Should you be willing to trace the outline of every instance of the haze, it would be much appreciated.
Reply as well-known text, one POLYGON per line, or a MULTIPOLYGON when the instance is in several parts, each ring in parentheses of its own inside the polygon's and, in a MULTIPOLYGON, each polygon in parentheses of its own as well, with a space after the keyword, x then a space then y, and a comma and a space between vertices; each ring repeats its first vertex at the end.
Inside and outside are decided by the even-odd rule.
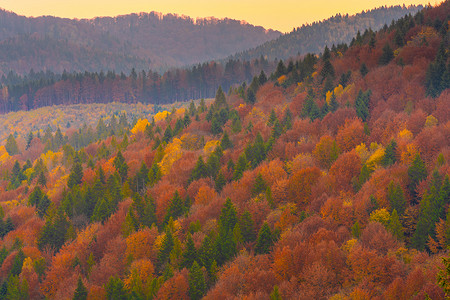
POLYGON ((32 16, 50 15, 71 18, 90 18, 98 16, 113 16, 141 12, 155 11, 165 13, 175 13, 189 16, 194 18, 199 17, 206 17, 229 18, 247 21, 252 24, 287 32, 303 24, 327 18, 338 13, 345 14, 352 14, 384 5, 397 5, 426 4, 430 1, 415 0, 411 1, 390 1, 371 0, 363 1, 355 0, 337 1, 331 0, 301 1, 289 0, 285 1, 253 0, 229 0, 223 1, 201 0, 192 1, 182 0, 151 1, 145 0, 114 1, 108 0, 80 0, 76 1, 70 0, 63 1, 59 0, 4 0, 0 2, 0 7, 14 12, 21 15, 32 16))

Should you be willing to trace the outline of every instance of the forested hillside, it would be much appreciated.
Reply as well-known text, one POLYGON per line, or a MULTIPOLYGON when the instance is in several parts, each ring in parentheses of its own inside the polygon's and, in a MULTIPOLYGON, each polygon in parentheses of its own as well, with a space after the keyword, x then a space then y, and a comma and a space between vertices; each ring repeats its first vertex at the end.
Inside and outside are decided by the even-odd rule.
POLYGON ((117 74, 111 71, 70 73, 65 72, 61 75, 50 72, 31 72, 23 76, 11 72, 0 78, 0 113, 22 110, 28 110, 51 105, 62 105, 120 102, 126 103, 165 104, 194 99, 214 97, 216 90, 220 86, 227 90, 233 85, 251 81, 253 76, 273 71, 277 64, 273 61, 267 61, 262 57, 251 61, 230 60, 224 64, 213 62, 199 64, 190 68, 170 70, 161 75, 156 72, 143 70, 137 73, 133 68, 128 76, 123 73, 117 74))
POLYGON ((385 24, 389 25, 393 21, 398 19, 408 14, 413 15, 423 8, 422 6, 410 6, 408 7, 394 6, 392 7, 382 7, 362 12, 352 16, 339 14, 328 19, 310 24, 306 24, 300 27, 294 28, 292 32, 281 36, 276 39, 267 42, 255 48, 242 52, 232 57, 236 59, 247 60, 260 57, 261 55, 271 60, 276 59, 284 59, 295 56, 299 54, 314 53, 321 53, 326 45, 330 46, 344 43, 347 44, 351 42, 353 38, 358 39, 357 34, 369 29, 376 30, 382 28, 385 24))
POLYGON ((213 101, 200 100, 131 121, 125 112, 109 115, 101 111, 95 126, 65 129, 55 126, 40 131, 30 130, 25 138, 15 136, 14 129, 0 148, 0 299, 346 299, 447 299, 450 295, 450 163, 450 30, 450 0, 435 7, 428 7, 413 16, 407 16, 376 32, 367 31, 357 36, 351 46, 326 47, 319 57, 312 54, 279 63, 272 74, 259 73, 247 84, 236 85, 226 92, 219 86, 213 101))
POLYGON ((237 20, 225 19, 221 20, 212 18, 195 20, 187 17, 170 14, 164 15, 155 12, 125 15, 114 17, 102 17, 91 19, 73 20, 46 16, 35 18, 19 16, 11 12, 0 10, 0 70, 5 73, 11 70, 20 74, 25 74, 32 70, 47 70, 57 73, 80 71, 98 72, 109 70, 130 73, 130 69, 164 71, 171 67, 183 66, 225 57, 256 46, 279 36, 279 32, 248 24, 237 20))

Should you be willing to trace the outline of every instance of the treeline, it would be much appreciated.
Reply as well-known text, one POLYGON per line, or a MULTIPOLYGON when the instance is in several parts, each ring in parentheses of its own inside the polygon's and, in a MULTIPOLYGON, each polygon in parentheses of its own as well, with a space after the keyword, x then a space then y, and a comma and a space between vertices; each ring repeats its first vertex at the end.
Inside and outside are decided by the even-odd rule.
POLYGON ((102 70, 113 70, 129 73, 134 66, 137 70, 152 69, 160 72, 173 68, 225 57, 261 44, 279 36, 279 32, 248 24, 235 20, 225 19, 221 20, 212 18, 195 20, 187 17, 172 14, 164 15, 156 12, 124 15, 115 17, 100 17, 92 19, 73 20, 46 16, 35 18, 27 18, 0 9, 0 74, 9 70, 25 75, 32 67, 36 70, 50 70, 61 74, 64 69, 73 72, 98 72, 102 70))
POLYGON ((299 54, 312 53, 321 53, 326 45, 331 46, 333 44, 349 43, 358 33, 369 29, 378 30, 386 24, 389 24, 395 20, 400 18, 407 14, 414 14, 424 7, 420 6, 404 6, 382 7, 362 12, 353 16, 337 14, 337 15, 328 19, 299 27, 295 28, 288 34, 283 35, 274 40, 269 41, 257 47, 235 55, 234 58, 245 59, 249 59, 258 57, 262 55, 270 59, 285 59, 299 54))
POLYGON ((262 57, 252 61, 230 60, 224 64, 213 62, 200 64, 187 69, 180 69, 170 70, 161 75, 153 71, 144 71, 136 72, 134 68, 128 76, 123 73, 117 74, 113 71, 103 72, 96 72, 72 73, 64 72, 61 76, 48 71, 36 73, 32 70, 29 74, 23 77, 12 72, 1 78, 2 89, 0 95, 0 112, 4 113, 12 111, 34 109, 39 107, 63 104, 98 103, 118 102, 131 103, 141 102, 146 103, 163 104, 193 99, 208 98, 214 97, 215 92, 220 85, 227 90, 234 84, 253 80, 253 76, 258 74, 262 71, 270 73, 274 68, 276 62, 271 62, 262 57))

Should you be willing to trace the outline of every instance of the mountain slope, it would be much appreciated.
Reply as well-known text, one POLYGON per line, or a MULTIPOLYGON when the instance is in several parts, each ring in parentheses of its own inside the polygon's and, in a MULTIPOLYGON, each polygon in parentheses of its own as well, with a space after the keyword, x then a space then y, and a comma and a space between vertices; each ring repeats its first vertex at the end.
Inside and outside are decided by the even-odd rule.
POLYGON ((228 19, 192 19, 184 16, 170 15, 162 15, 156 12, 90 19, 75 20, 50 17, 27 18, 2 10, 0 14, 0 53, 2 72, 12 70, 18 73, 28 72, 31 67, 37 70, 50 70, 61 73, 65 70, 70 71, 91 71, 110 70, 130 72, 131 68, 160 70, 224 57, 255 46, 279 36, 279 32, 248 24, 244 22, 228 19))
POLYGON ((425 9, 413 17, 407 15, 388 28, 364 35, 349 47, 343 45, 333 50, 325 48, 320 59, 314 55, 291 61, 286 68, 281 60, 271 77, 257 76, 250 84, 231 89, 226 96, 220 87, 214 100, 185 103, 180 107, 135 106, 133 120, 116 105, 57 107, 38 111, 14 113, 0 121, 9 136, 0 149, 0 251, 2 298, 17 299, 175 299, 447 299, 450 288, 449 249, 450 243, 450 57, 448 53, 450 4, 449 0, 437 7, 425 9), (60 129, 69 119, 74 121, 60 129))
POLYGON ((377 30, 387 24, 389 25, 392 21, 400 18, 407 14, 414 14, 420 10, 423 6, 410 6, 408 7, 395 6, 391 7, 382 7, 367 11, 351 16, 339 14, 331 18, 322 21, 296 28, 291 33, 283 35, 276 39, 267 42, 257 47, 235 55, 234 58, 245 59, 257 58, 262 55, 268 59, 284 59, 295 56, 299 54, 314 53, 320 53, 326 45, 331 46, 333 44, 349 43, 352 38, 356 36, 358 31, 362 32, 368 29, 377 30))

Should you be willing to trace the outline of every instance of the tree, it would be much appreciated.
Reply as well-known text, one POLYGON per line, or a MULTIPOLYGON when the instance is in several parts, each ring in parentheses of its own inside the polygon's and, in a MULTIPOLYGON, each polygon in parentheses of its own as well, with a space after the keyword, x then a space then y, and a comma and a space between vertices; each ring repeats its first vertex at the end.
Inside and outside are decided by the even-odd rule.
POLYGON ((191 180, 197 180, 201 178, 207 177, 208 171, 206 166, 201 155, 199 157, 195 166, 192 172, 191 176, 191 180))
POLYGON ((174 195, 171 201, 167 210, 166 215, 164 219, 164 224, 168 223, 170 218, 176 219, 184 214, 186 210, 184 203, 184 202, 177 191, 175 191, 174 195))
POLYGON ((395 140, 391 140, 391 142, 387 145, 385 149, 385 153, 383 158, 381 162, 383 166, 388 166, 394 164, 397 160, 397 154, 396 152, 397 148, 397 144, 395 140))
POLYGON ((106 199, 100 199, 96 204, 94 210, 94 211, 91 217, 91 221, 96 222, 103 222, 108 218, 109 214, 108 206, 105 200, 106 199))
POLYGON ((242 153, 239 157, 234 169, 233 179, 235 180, 239 180, 242 177, 243 173, 247 168, 247 163, 248 165, 247 159, 245 153, 242 153))
POLYGON ((181 265, 187 268, 191 268, 192 264, 197 260, 197 251, 196 249, 191 235, 189 234, 186 239, 185 248, 182 254, 182 261, 181 265))
POLYGON ((108 281, 106 288, 107 295, 107 299, 110 300, 127 300, 128 296, 124 287, 123 281, 119 278, 111 277, 108 281))
POLYGON ((218 257, 217 261, 219 265, 224 263, 236 254, 237 250, 237 246, 236 242, 233 238, 233 232, 238 221, 236 209, 231 201, 228 197, 221 211, 221 214, 219 218, 219 226, 218 230, 219 234, 217 240, 218 257))
POLYGON ((427 175, 427 171, 424 163, 419 153, 417 153, 411 165, 408 170, 409 181, 408 188, 415 202, 417 203, 417 197, 418 197, 416 189, 417 185, 423 180, 426 179, 427 175))
POLYGON ((391 207, 392 210, 396 210, 397 214, 398 213, 401 217, 405 211, 406 207, 406 200, 404 196, 403 191, 400 185, 394 183, 394 181, 391 181, 388 186, 387 193, 387 197, 390 203, 391 207))
POLYGON ((161 244, 157 257, 157 266, 160 271, 162 271, 163 270, 165 265, 169 259, 169 256, 174 246, 174 240, 171 229, 167 227, 166 226, 165 235, 161 244))
POLYGON ((282 298, 279 292, 278 286, 276 285, 275 285, 272 292, 271 293, 269 297, 270 297, 270 300, 282 300, 282 298))
POLYGON ((358 118, 359 116, 364 123, 365 123, 369 116, 369 101, 370 103, 371 90, 367 90, 366 92, 362 92, 362 90, 360 90, 356 99, 355 104, 356 111, 358 118))
POLYGON ((114 166, 119 174, 121 178, 122 182, 125 182, 128 172, 128 167, 122 154, 120 150, 119 150, 114 160, 114 166))
POLYGON ((38 212, 38 214, 41 218, 45 215, 47 210, 51 203, 48 197, 45 193, 43 193, 39 186, 36 186, 32 193, 30 195, 28 200, 28 204, 36 207, 38 212))
POLYGON ((26 150, 28 150, 30 148, 31 144, 32 141, 34 137, 32 132, 30 131, 28 135, 27 134, 26 146, 26 150))
POLYGON ((272 247, 274 242, 272 233, 269 226, 265 221, 264 223, 260 230, 258 234, 257 242, 255 248, 255 253, 260 254, 265 254, 269 253, 272 247))
POLYGON ((227 132, 225 131, 221 140, 220 143, 221 148, 224 150, 228 149, 233 147, 233 145, 231 141, 227 132))
POLYGON ((83 174, 83 170, 82 165, 77 155, 75 158, 74 163, 72 167, 71 172, 68 179, 67 186, 71 189, 75 186, 81 184, 82 182, 83 174))
POLYGON ((72 299, 75 300, 86 300, 87 298, 88 292, 82 281, 81 276, 80 276, 78 280, 77 287, 75 291, 72 299))
POLYGON ((227 181, 225 177, 221 171, 220 170, 215 179, 215 187, 218 192, 221 192, 224 186, 226 185, 227 181))
POLYGON ((228 104, 227 106, 225 95, 223 91, 221 86, 220 85, 216 93, 215 100, 213 105, 215 110, 218 111, 222 108, 228 108, 228 104))
POLYGON ((369 71, 365 63, 363 63, 360 68, 360 72, 363 77, 365 77, 369 71))
POLYGON ((448 254, 447 257, 443 257, 442 260, 444 267, 445 268, 440 270, 437 276, 438 280, 438 283, 444 290, 446 298, 450 296, 450 258, 448 254))
POLYGON ((239 220, 239 225, 244 242, 252 242, 254 241, 256 237, 254 227, 254 222, 252 216, 248 210, 246 210, 242 215, 239 220))
POLYGON ((361 234, 361 230, 360 225, 358 221, 356 221, 352 227, 352 229, 351 227, 353 237, 358 238, 359 238, 361 234))
POLYGON ((379 59, 379 64, 382 65, 386 65, 394 58, 394 54, 392 49, 389 44, 390 43, 386 43, 382 50, 382 54, 379 59))
POLYGON ((322 167, 329 169, 334 162, 338 157, 340 153, 340 150, 335 140, 331 137, 327 135, 323 135, 320 140, 316 145, 313 154, 322 167))
POLYGON ((192 300, 197 300, 201 299, 204 294, 206 290, 206 284, 204 276, 201 268, 196 261, 194 261, 191 268, 190 267, 189 280, 189 294, 192 300))
POLYGON ((10 156, 12 156, 20 153, 19 152, 18 146, 16 140, 12 134, 10 134, 7 139, 7 141, 5 147, 6 150, 10 156))
POLYGON ((37 184, 38 184, 43 187, 45 187, 47 183, 47 180, 43 171, 41 171, 40 173, 39 171, 38 181, 37 179, 37 184))
POLYGON ((400 222, 396 209, 395 208, 392 212, 390 220, 388 226, 388 228, 395 237, 400 241, 401 241, 404 239, 403 228, 400 222))

